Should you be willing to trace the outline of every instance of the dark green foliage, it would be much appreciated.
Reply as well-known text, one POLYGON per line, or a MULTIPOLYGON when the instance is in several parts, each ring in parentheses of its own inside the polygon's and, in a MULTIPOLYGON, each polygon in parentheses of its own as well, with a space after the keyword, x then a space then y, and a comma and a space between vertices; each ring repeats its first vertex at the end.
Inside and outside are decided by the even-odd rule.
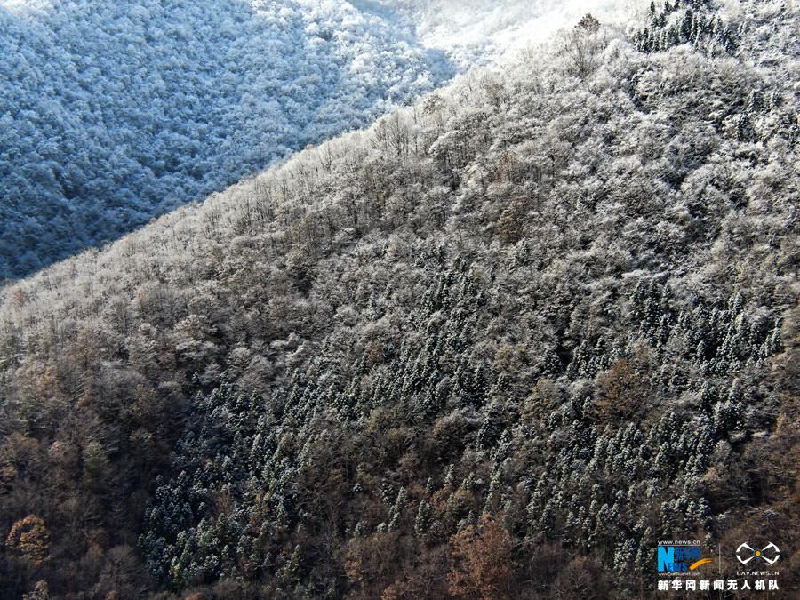
POLYGON ((667 1, 658 9, 654 1, 651 5, 649 15, 649 24, 635 33, 632 39, 638 49, 644 52, 660 52, 680 44, 690 44, 700 52, 734 54, 738 48, 738 36, 718 13, 713 10, 714 0, 675 0, 674 3, 667 1))
MULTIPOLYGON (((524 425, 517 408, 524 400, 514 392, 516 373, 503 373, 486 382, 475 354, 478 322, 467 317, 479 302, 473 268, 464 268, 440 255, 433 263, 417 263, 428 276, 427 290, 416 304, 405 305, 404 335, 420 344, 406 343, 399 355, 368 368, 362 365, 348 385, 321 388, 314 382, 324 378, 342 382, 349 364, 322 355, 308 362, 308 378, 297 376, 268 402, 242 393, 227 384, 197 398, 187 433, 177 447, 172 471, 178 475, 158 486, 141 542, 150 569, 175 589, 227 577, 254 577, 285 570, 292 560, 282 548, 315 547, 301 533, 332 527, 341 545, 363 520, 363 476, 395 473, 400 457, 383 437, 398 429, 420 437, 429 425, 464 413, 461 439, 447 439, 446 453, 418 458, 423 473, 442 479, 447 462, 478 473, 492 465, 491 486, 470 474, 460 488, 477 498, 475 504, 506 512, 510 503, 523 503, 526 511, 508 519, 508 525, 529 540, 559 540, 577 554, 614 547, 612 567, 628 582, 653 578, 652 546, 675 531, 713 531, 712 508, 700 482, 718 445, 741 433, 747 408, 738 374, 745 365, 753 369, 781 349, 769 344, 775 324, 765 319, 759 328, 749 324, 742 295, 736 293, 722 310, 698 305, 692 312, 676 314, 670 287, 650 280, 630 281, 630 323, 616 324, 621 339, 599 340, 591 351, 577 351, 567 371, 576 380, 607 369, 610 361, 650 352, 651 397, 640 400, 652 408, 685 393, 698 396, 697 404, 636 423, 597 422, 585 408, 591 401, 577 387, 556 410, 524 425), (345 472, 336 513, 325 513, 326 502, 312 484, 318 466, 311 457, 332 451, 345 472), (394 417, 378 440, 368 433, 377 415, 388 409, 394 417), (707 383, 709 376, 729 390, 718 401, 707 383), (664 369, 680 372, 679 383, 657 380, 664 369), (708 342, 703 356, 694 355, 698 338, 708 342), (436 313, 444 326, 435 330, 427 324, 436 313), (479 454, 469 458, 467 441, 473 440, 479 454), (509 461, 523 461, 527 469, 515 472, 509 461), (331 447, 329 440, 346 439, 347 445, 331 447), (389 382, 404 381, 399 394, 389 382), (611 359, 606 349, 618 348, 611 359), (262 515, 254 528, 253 515, 262 515)), ((381 482, 375 530, 425 537, 437 519, 426 493, 411 500, 404 486, 419 481, 410 473, 397 483, 381 482)), ((458 524, 445 521, 437 524, 440 535, 458 524)), ((329 337, 322 346, 335 346, 337 340, 329 337)))

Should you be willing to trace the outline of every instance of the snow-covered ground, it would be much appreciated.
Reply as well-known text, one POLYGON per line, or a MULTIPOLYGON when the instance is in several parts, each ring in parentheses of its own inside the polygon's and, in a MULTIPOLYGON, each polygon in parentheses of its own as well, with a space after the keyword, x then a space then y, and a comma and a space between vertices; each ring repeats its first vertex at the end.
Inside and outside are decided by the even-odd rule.
POLYGON ((411 23, 417 33, 419 41, 426 47, 445 51, 462 69, 471 65, 491 62, 530 45, 545 41, 556 31, 573 25, 588 11, 605 23, 623 23, 635 17, 649 2, 642 0, 511 0, 499 2, 483 0, 353 0, 352 4, 362 10, 401 15, 411 23))
POLYGON ((196 201, 298 149, 370 122, 378 115, 440 85, 475 64, 485 64, 530 43, 541 41, 556 29, 573 24, 588 10, 607 22, 624 18, 633 0, 556 1, 542 0, 495 2, 472 0, 204 0, 0 0, 0 276, 21 276, 86 247, 116 237, 185 202, 196 201))

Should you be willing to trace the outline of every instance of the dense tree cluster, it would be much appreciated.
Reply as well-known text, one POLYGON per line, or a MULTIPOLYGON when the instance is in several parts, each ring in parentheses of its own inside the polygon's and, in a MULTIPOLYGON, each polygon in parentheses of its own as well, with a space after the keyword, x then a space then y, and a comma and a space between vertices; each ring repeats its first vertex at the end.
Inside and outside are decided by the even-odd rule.
MULTIPOLYGON (((720 547, 724 572, 736 573, 735 549, 746 537, 768 531, 780 548, 798 546, 797 480, 797 108, 791 78, 781 74, 794 48, 785 42, 798 16, 787 3, 750 0, 741 15, 724 17, 739 34, 735 50, 714 53, 687 43, 652 50, 588 17, 549 46, 502 70, 479 72, 379 121, 371 129, 331 140, 195 206, 183 207, 102 251, 89 251, 0 291, 0 540, 0 586, 14 594, 102 597, 199 593, 211 597, 388 598, 648 597, 655 587, 655 547, 659 539, 698 539, 709 549, 720 547)), ((783 594, 797 588, 796 560, 788 553, 780 574, 783 594)), ((720 18, 711 5, 695 3, 691 9, 707 21, 720 18)))
POLYGON ((649 13, 649 25, 634 34, 633 39, 638 49, 646 52, 661 51, 680 44, 690 44, 700 51, 734 53, 737 48, 737 36, 723 18, 719 15, 701 10, 712 4, 711 0, 674 0, 674 4, 668 0, 658 9, 655 2, 651 3, 649 13))
POLYGON ((70 0, 53 6, 0 8, 0 70, 3 92, 0 98, 0 212, 0 278, 25 275, 87 247, 111 240, 186 202, 198 200, 303 147, 365 125, 394 106, 401 105, 450 78, 455 73, 444 53, 428 50, 415 41, 411 28, 343 3, 247 2, 236 0, 190 2, 70 0))

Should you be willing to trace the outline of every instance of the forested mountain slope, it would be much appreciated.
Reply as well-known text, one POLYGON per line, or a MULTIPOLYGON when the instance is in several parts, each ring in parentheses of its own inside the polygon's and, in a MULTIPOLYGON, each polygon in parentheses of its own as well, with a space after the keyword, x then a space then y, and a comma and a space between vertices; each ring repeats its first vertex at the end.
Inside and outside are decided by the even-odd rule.
POLYGON ((347 3, 290 0, 247 2, 240 0, 187 1, 72 0, 0 6, 0 133, 0 277, 24 275, 87 247, 111 240, 184 203, 198 200, 297 150, 347 130, 363 127, 392 107, 403 104, 452 77, 455 71, 445 54, 421 46, 409 25, 362 12, 347 3))
POLYGON ((553 2, 471 2, 466 12, 462 2, 419 3, 402 0, 331 2, 323 0, 214 0, 206 2, 138 0, 0 0, 0 259, 0 278, 24 276, 87 247, 116 238, 183 204, 197 201, 299 149, 372 122, 376 117, 433 89, 479 61, 489 64, 505 47, 496 43, 499 36, 510 39, 509 30, 529 23, 526 39, 539 38, 570 15, 553 2))
POLYGON ((639 29, 626 36, 589 18, 509 68, 476 74, 380 121, 372 129, 327 142, 198 205, 181 208, 102 251, 89 251, 3 290, 0 314, 0 529, 0 586, 15 598, 37 585, 55 597, 135 597, 203 592, 210 597, 499 598, 647 597, 655 594, 655 547, 660 539, 697 539, 722 560, 723 577, 737 571, 733 550, 751 536, 768 536, 783 549, 779 597, 792 597, 797 582, 797 128, 795 10, 790 3, 749 0, 737 15, 698 1, 656 8, 639 29))

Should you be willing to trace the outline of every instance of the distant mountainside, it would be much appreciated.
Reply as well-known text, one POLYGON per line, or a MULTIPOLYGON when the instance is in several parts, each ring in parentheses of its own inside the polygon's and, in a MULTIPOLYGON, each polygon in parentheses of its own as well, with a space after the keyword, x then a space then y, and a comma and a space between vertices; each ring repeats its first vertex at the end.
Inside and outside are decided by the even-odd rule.
POLYGON ((427 47, 443 50, 458 64, 489 63, 499 55, 512 53, 546 38, 560 28, 571 26, 589 11, 603 22, 621 24, 635 19, 639 10, 643 15, 650 3, 645 0, 505 0, 501 2, 486 0, 367 0, 363 2, 352 2, 357 6, 365 5, 390 7, 414 23, 418 36, 427 47))
POLYGON ((506 47, 496 44, 495 36, 532 21, 540 38, 564 19, 544 17, 560 10, 551 3, 471 3, 468 13, 460 3, 368 2, 328 2, 321 0, 281 0, 276 2, 233 0, 192 1, 0 0, 0 221, 0 278, 23 276, 88 247, 114 239, 183 204, 197 201, 299 149, 372 122, 376 117, 433 89, 477 62, 489 62, 506 47), (464 37, 465 14, 469 14, 470 34, 464 37))
POLYGON ((0 7, 0 76, 4 93, 0 97, 0 276, 22 276, 91 245, 111 240, 186 202, 199 200, 303 146, 367 124, 379 115, 452 77, 455 71, 443 53, 422 48, 408 27, 357 10, 347 3, 282 1, 249 3, 236 0, 190 1, 74 1, 0 7))
POLYGON ((659 598, 656 550, 659 540, 697 540, 715 563, 697 577, 741 581, 735 550, 742 542, 771 541, 783 550, 774 597, 796 598, 798 590, 798 234, 796 6, 788 2, 749 0, 720 9, 713 1, 683 0, 656 6, 626 33, 587 14, 543 49, 530 49, 513 65, 475 72, 379 120, 368 130, 333 138, 196 205, 184 206, 102 250, 87 251, 0 291, 0 587, 12 597, 171 598, 659 598))

